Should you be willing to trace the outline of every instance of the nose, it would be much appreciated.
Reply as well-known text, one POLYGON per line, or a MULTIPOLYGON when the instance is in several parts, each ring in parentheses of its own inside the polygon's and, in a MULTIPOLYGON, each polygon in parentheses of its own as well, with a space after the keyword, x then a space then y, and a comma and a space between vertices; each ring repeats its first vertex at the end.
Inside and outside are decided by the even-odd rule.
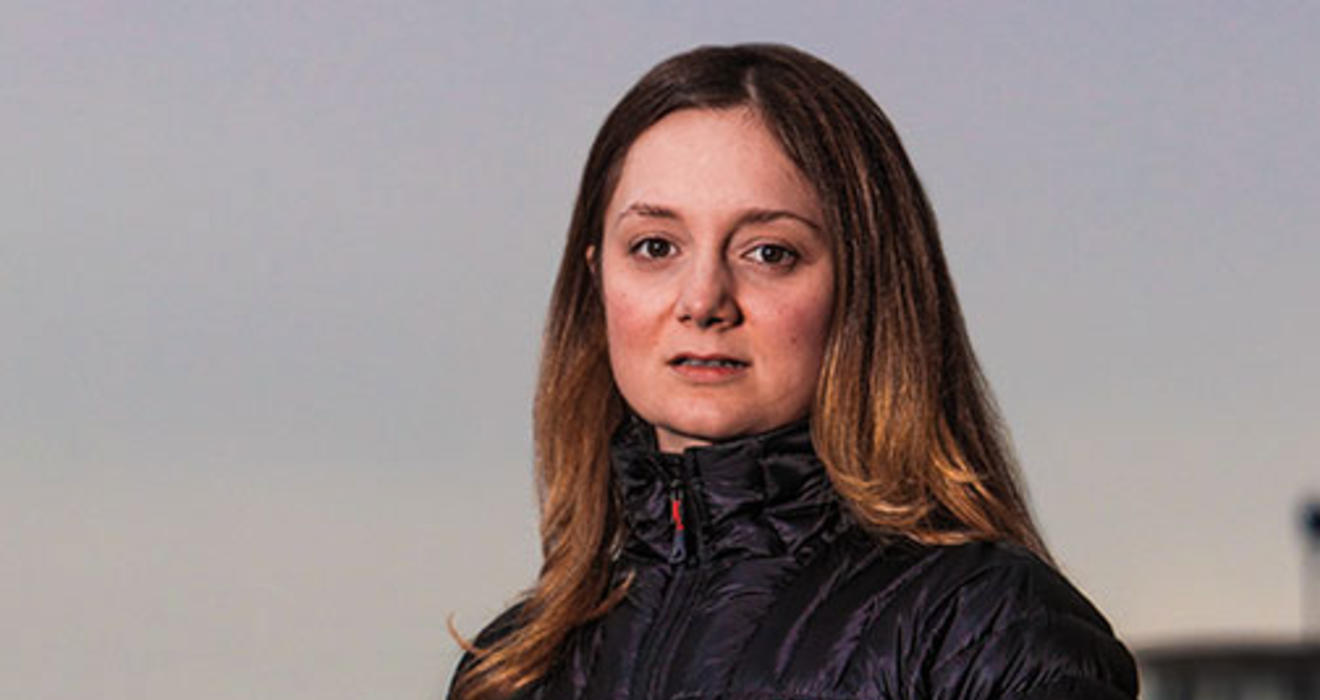
POLYGON ((723 261, 701 261, 693 264, 683 279, 676 306, 676 316, 681 323, 690 323, 702 329, 737 326, 742 320, 741 311, 735 299, 732 276, 723 261))

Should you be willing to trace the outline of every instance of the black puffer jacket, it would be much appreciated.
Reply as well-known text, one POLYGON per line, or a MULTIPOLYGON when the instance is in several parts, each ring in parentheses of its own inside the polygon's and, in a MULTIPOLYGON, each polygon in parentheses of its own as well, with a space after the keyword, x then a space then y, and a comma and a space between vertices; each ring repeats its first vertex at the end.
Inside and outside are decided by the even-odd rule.
MULTIPOLYGON (((577 631, 568 641, 558 667, 519 697, 668 699, 729 698, 853 699, 858 698, 1132 698, 1137 691, 1133 662, 1100 614, 1059 574, 1020 547, 988 543, 943 547, 921 546, 899 538, 880 540, 860 529, 841 507, 812 448, 804 424, 759 436, 670 455, 656 452, 649 428, 633 424, 615 442, 614 469, 629 536, 615 573, 636 572, 628 597, 602 619, 577 631)), ((510 610, 479 635, 479 643, 489 643, 515 625, 516 613, 510 610)))

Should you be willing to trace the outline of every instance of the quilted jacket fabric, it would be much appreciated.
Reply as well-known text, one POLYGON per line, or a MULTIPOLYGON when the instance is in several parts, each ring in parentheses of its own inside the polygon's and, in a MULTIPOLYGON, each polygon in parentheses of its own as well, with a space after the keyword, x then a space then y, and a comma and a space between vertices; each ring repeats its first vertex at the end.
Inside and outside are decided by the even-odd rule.
MULTIPOLYGON (((881 538, 860 528, 838 502, 802 423, 758 436, 672 454, 658 453, 649 427, 635 423, 620 431, 613 454, 617 491, 629 534, 614 575, 636 575, 625 600, 601 619, 577 630, 565 644, 559 665, 519 698, 632 698, 639 699, 756 698, 830 699, 893 698, 970 699, 1069 698, 1105 700, 1136 697, 1134 661, 1095 608, 1054 569, 1020 547, 997 542, 927 547, 902 538, 881 538)), ((517 624, 516 608, 499 617, 477 639, 487 644, 517 624)))

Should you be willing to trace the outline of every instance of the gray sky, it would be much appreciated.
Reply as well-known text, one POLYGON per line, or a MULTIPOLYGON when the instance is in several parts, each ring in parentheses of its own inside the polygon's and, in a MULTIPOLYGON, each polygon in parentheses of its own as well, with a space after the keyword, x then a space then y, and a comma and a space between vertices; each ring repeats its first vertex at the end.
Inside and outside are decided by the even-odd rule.
POLYGON ((1134 645, 1206 635, 1296 636, 1301 577, 1298 508, 1304 493, 1320 493, 1316 298, 1320 295, 1320 97, 1311 67, 1320 63, 1320 7, 1298 3, 835 3, 613 3, 608 12, 568 4, 7 2, 0 11, 0 533, 0 697, 279 698, 436 697, 457 658, 444 618, 470 634, 531 581, 538 564, 530 473, 529 405, 540 326, 580 167, 594 131, 615 99, 653 62, 697 43, 786 40, 832 61, 865 85, 895 121, 933 200, 976 345, 1010 423, 1045 533, 1066 569, 1134 645))

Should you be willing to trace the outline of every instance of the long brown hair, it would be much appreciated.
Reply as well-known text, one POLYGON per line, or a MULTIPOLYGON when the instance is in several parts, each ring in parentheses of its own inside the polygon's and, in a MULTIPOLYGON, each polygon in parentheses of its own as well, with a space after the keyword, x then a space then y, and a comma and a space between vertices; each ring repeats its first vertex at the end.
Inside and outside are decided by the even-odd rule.
POLYGON ((455 698, 505 697, 547 673, 571 630, 611 609, 627 586, 610 582, 623 528, 614 500, 608 456, 609 439, 627 410, 612 378, 607 352, 603 306, 587 260, 589 250, 600 250, 604 213, 629 147, 643 131, 677 109, 750 107, 757 111, 819 196, 836 266, 833 320, 811 414, 812 441, 837 492, 859 521, 874 530, 935 544, 994 538, 1016 542, 1049 559, 1028 510, 995 407, 972 350, 941 248, 933 213, 891 123, 865 92, 841 71, 806 53, 778 44, 699 48, 668 59, 649 71, 621 100, 602 125, 588 156, 550 304, 534 410, 537 484, 541 507, 542 567, 537 581, 518 607, 508 634, 482 648, 463 643, 474 655, 454 683, 455 698))

